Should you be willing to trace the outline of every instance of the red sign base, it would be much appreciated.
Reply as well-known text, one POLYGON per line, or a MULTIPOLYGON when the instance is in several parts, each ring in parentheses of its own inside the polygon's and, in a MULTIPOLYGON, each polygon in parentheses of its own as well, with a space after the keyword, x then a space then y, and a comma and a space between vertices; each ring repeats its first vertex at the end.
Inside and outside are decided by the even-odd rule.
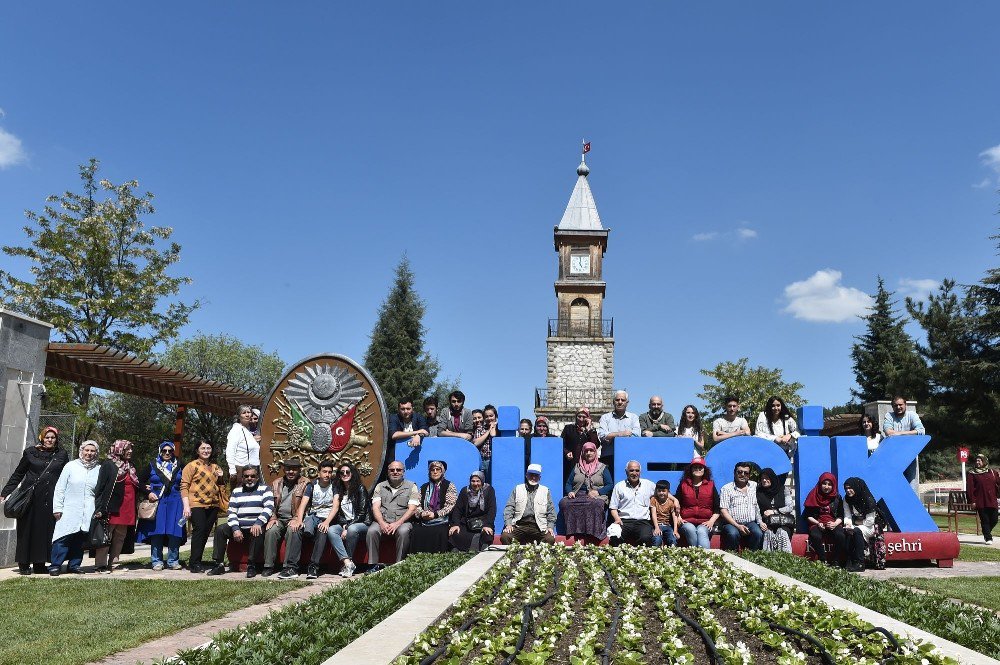
MULTIPOLYGON (((953 567, 953 561, 959 554, 960 546, 956 532, 910 532, 906 533, 886 532, 884 536, 887 548, 886 563, 890 564, 901 561, 921 560, 929 562, 936 561, 938 567, 947 568, 953 567)), ((792 538, 792 553, 815 560, 816 554, 808 543, 808 534, 794 534, 792 538)), ((832 551, 832 542, 824 542, 827 552, 832 551)))

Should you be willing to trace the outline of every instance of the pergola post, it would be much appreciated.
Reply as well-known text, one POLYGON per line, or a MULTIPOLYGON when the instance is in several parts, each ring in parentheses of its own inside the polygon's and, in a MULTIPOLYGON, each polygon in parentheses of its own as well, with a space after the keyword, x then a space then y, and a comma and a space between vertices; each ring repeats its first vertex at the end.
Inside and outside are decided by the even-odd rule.
POLYGON ((181 447, 183 439, 184 427, 184 419, 188 404, 184 403, 173 403, 176 408, 174 430, 174 452, 175 458, 179 458, 181 454, 181 447))

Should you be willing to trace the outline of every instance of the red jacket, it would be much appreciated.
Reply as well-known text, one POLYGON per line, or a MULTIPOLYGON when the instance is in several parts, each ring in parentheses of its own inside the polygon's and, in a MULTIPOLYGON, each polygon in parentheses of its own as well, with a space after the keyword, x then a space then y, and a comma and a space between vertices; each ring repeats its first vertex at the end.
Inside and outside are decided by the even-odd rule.
POLYGON ((718 498, 713 481, 706 480, 696 489, 688 479, 683 479, 679 485, 675 495, 681 506, 680 514, 683 520, 697 525, 708 521, 718 510, 718 498))
POLYGON ((977 509, 996 508, 998 504, 998 485, 1000 485, 1000 475, 995 469, 982 473, 967 473, 967 494, 969 501, 974 503, 977 509))

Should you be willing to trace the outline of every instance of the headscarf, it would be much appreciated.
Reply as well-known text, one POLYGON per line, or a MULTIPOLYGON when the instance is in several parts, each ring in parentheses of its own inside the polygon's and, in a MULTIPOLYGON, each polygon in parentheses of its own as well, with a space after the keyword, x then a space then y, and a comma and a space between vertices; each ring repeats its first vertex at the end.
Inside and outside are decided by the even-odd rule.
POLYGON ((159 447, 157 457, 155 461, 155 465, 158 472, 165 485, 171 481, 178 463, 175 455, 169 462, 162 460, 162 453, 165 448, 170 448, 172 453, 175 451, 174 443, 170 441, 163 441, 159 447))
POLYGON ((44 438, 47 433, 51 430, 55 434, 57 439, 55 448, 58 448, 58 443, 59 431, 56 427, 52 426, 47 426, 39 433, 38 437, 39 443, 36 447, 40 449, 45 449, 44 442, 44 438))
POLYGON ((484 473, 478 470, 470 474, 470 482, 472 477, 477 477, 482 481, 482 486, 478 492, 472 491, 471 482, 468 488, 468 504, 469 508, 477 508, 484 511, 485 507, 486 481, 484 473))
POLYGON ((441 460, 430 460, 428 463, 428 472, 432 465, 441 465, 443 468, 441 480, 436 482, 429 480, 429 482, 432 487, 432 491, 428 506, 430 510, 435 511, 442 507, 443 503, 441 495, 441 487, 445 479, 444 474, 447 470, 447 463, 441 460))
POLYGON ((577 425, 577 429, 578 433, 582 434, 588 428, 591 426, 592 421, 589 408, 585 406, 579 408, 576 413, 576 415, 583 414, 585 415, 585 424, 583 428, 577 425))
POLYGON ((968 471, 973 474, 979 474, 986 473, 990 472, 989 461, 988 457, 984 453, 979 453, 974 457, 983 459, 984 464, 980 469, 974 466, 968 471))
POLYGON ((96 455, 93 460, 89 462, 85 461, 82 454, 83 448, 89 446, 94 446, 99 455, 100 449, 96 441, 92 440, 87 440, 82 443, 78 452, 78 460, 82 466, 88 470, 93 469, 101 463, 96 455))
POLYGON ((588 441, 583 444, 578 464, 578 466, 583 474, 588 477, 596 473, 601 463, 597 457, 591 462, 586 462, 583 453, 590 449, 594 450, 596 453, 597 447, 593 442, 588 441))
POLYGON ((858 477, 851 477, 844 481, 845 491, 848 487, 854 490, 854 497, 847 496, 846 491, 844 499, 846 503, 852 507, 857 512, 866 515, 872 512, 876 511, 877 504, 873 496, 864 480, 858 477))
POLYGON ((130 460, 125 460, 123 456, 125 450, 133 446, 132 442, 125 440, 116 440, 113 444, 109 452, 109 458, 114 462, 118 469, 118 474, 116 478, 116 482, 124 481, 127 477, 131 479, 135 485, 139 485, 136 469, 130 460))
POLYGON ((758 504, 763 509, 777 509, 785 506, 784 488, 780 485, 776 474, 772 468, 768 467, 761 470, 757 486, 757 496, 758 504), (761 482, 765 477, 769 478, 771 483, 770 487, 765 488, 761 482))
POLYGON ((838 496, 836 476, 829 472, 825 472, 820 475, 815 487, 811 489, 806 498, 804 506, 822 509, 828 508, 833 501, 838 496), (832 488, 830 494, 822 494, 820 486, 824 480, 830 480, 832 483, 832 488))
MULTIPOLYGON (((539 423, 544 423, 548 429, 549 425, 549 421, 547 417, 543 416, 538 416, 535 421, 535 431, 537 432, 538 427, 539 423)), ((551 436, 551 431, 550 434, 551 436)))

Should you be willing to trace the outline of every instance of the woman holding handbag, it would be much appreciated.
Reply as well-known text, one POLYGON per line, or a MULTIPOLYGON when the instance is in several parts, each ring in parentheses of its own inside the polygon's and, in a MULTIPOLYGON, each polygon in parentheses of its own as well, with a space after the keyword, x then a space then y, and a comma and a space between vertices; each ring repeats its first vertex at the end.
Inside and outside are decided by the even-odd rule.
POLYGON ((494 489, 486 483, 484 473, 474 470, 469 479, 469 483, 459 494, 455 507, 450 514, 449 541, 454 548, 461 551, 482 551, 493 544, 494 534, 494 525, 497 509, 494 489))
POLYGON ((50 559, 52 540, 56 522, 53 512, 53 500, 56 484, 63 467, 68 461, 68 454, 58 446, 58 430, 51 426, 43 429, 39 437, 39 444, 26 449, 7 483, 0 492, 0 503, 18 503, 20 510, 17 516, 15 560, 18 564, 19 574, 45 573, 50 559))
POLYGON ((112 572, 121 553, 130 554, 134 552, 135 532, 138 496, 140 486, 137 471, 131 461, 133 445, 129 440, 116 440, 110 449, 108 460, 103 464, 98 481, 98 493, 96 519, 105 519, 110 529, 110 546, 97 548, 95 557, 98 572, 107 574, 112 572), (113 479, 108 480, 113 472, 113 479))
POLYGON ((768 528, 764 535, 763 550, 791 552, 790 534, 795 530, 794 502, 790 488, 781 483, 773 469, 765 468, 761 470, 757 486, 757 500, 764 521, 768 528))
POLYGON ((140 485, 145 495, 139 506, 139 523, 137 529, 137 542, 149 541, 151 549, 151 566, 154 571, 164 570, 163 545, 167 546, 166 567, 172 570, 180 570, 179 548, 185 541, 185 524, 183 504, 180 493, 181 477, 181 463, 174 457, 174 442, 165 441, 160 444, 158 457, 145 467, 140 477, 140 485))

